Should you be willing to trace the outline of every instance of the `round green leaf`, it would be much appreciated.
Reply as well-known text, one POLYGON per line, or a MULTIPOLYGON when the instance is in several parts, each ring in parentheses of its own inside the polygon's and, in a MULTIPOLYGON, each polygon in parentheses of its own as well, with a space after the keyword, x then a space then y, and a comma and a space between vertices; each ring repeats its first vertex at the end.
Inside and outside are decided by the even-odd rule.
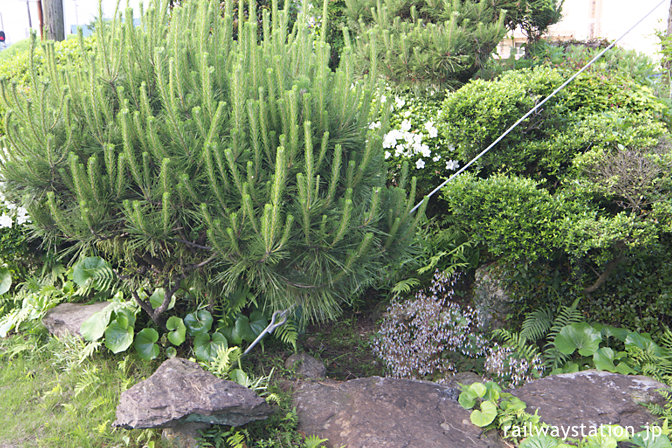
POLYGON ((85 340, 90 342, 99 340, 103 336, 111 318, 112 307, 108 305, 107 307, 95 313, 82 323, 80 327, 80 333, 85 340))
POLYGON ((488 401, 481 402, 480 410, 476 410, 472 411, 470 418, 471 422, 475 425, 479 427, 483 427, 487 426, 493 422, 497 415, 497 409, 496 405, 492 402, 488 401))
POLYGON ((636 347, 647 353, 652 354, 658 356, 663 356, 663 351, 649 336, 645 335, 635 332, 630 332, 625 340, 625 345, 626 349, 630 347, 636 347))
POLYGON ((461 406, 465 409, 470 409, 474 407, 476 403, 477 398, 474 393, 467 389, 463 390, 458 397, 458 401, 461 406))
POLYGON ((149 328, 145 328, 136 334, 134 345, 136 350, 141 358, 148 361, 156 358, 159 354, 159 348, 156 342, 158 341, 159 335, 155 329, 149 328))
POLYGON ((585 356, 592 356, 598 349, 602 339, 600 333, 586 323, 575 323, 566 326, 561 329, 554 342, 555 347, 562 353, 566 355, 570 355, 578 349, 580 355, 585 356))
POLYGON ((0 295, 4 294, 10 290, 12 282, 11 273, 7 267, 0 267, 0 295))
POLYGON ((229 374, 229 379, 245 387, 249 387, 250 381, 248 376, 243 370, 239 369, 233 369, 229 374))
POLYGON ((226 338, 220 333, 216 332, 211 336, 206 333, 201 333, 196 336, 194 340, 194 351, 197 359, 201 361, 212 361, 216 358, 218 350, 227 348, 228 346, 226 338))
POLYGON ((177 356, 177 350, 173 347, 170 347, 166 348, 166 356, 169 358, 173 358, 177 356))
POLYGON ((79 286, 85 286, 90 279, 94 276, 96 271, 106 267, 106 261, 99 257, 88 257, 75 264, 73 268, 73 281, 79 286))
POLYGON ((613 338, 618 340, 624 342, 629 332, 627 329, 610 326, 604 325, 600 331, 603 339, 613 338))
POLYGON ((561 442, 553 437, 545 434, 541 434, 539 435, 534 435, 525 439, 525 440, 520 443, 520 448, 556 448, 561 446, 561 442))
POLYGON ((184 323, 188 330, 190 336, 196 336, 196 335, 209 332, 212 326, 213 320, 211 313, 206 310, 199 310, 194 312, 187 314, 184 319, 184 323))
POLYGON ((480 398, 484 397, 487 392, 487 389, 485 385, 481 383, 477 382, 470 385, 469 388, 476 396, 480 398))
POLYGON ((149 298, 150 303, 153 309, 157 308, 162 304, 165 297, 165 289, 163 288, 157 288, 152 294, 149 298))
POLYGON ((166 328, 170 331, 167 336, 168 339, 173 345, 178 346, 184 342, 186 338, 186 327, 182 319, 176 316, 171 316, 166 323, 166 328))
POLYGON ((240 315, 236 320, 233 330, 232 335, 234 340, 232 345, 241 345, 243 341, 252 342, 256 337, 253 332, 250 326, 249 318, 244 315, 240 315))
POLYGON ((133 342, 134 330, 133 326, 128 325, 128 319, 118 317, 109 325, 105 331, 105 346, 115 354, 127 350, 133 342))
POLYGON ((261 311, 255 310, 250 314, 249 319, 249 323, 253 336, 252 340, 256 339, 257 336, 268 326, 268 322, 266 318, 261 311))
POLYGON ((593 360, 595 367, 599 370, 603 370, 611 372, 616 372, 616 367, 614 364, 615 355, 613 350, 608 347, 602 347, 595 352, 593 356, 593 360))

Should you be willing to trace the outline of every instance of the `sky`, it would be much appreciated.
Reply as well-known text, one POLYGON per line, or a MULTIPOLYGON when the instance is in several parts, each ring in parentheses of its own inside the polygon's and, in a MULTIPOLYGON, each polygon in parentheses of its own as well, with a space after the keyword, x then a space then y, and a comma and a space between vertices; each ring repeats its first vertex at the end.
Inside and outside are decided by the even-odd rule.
MULTIPOLYGON (((29 34, 28 8, 30 8, 33 30, 39 28, 36 0, 0 0, 0 28, 4 28, 8 44, 27 38, 29 34)), ((66 34, 70 33, 71 25, 85 25, 94 21, 98 13, 98 0, 63 0, 65 26, 66 34)), ((117 0, 102 0, 103 11, 105 17, 110 17, 114 11, 117 0)), ((140 0, 130 0, 130 5, 135 11, 139 11, 140 0)), ((121 4, 124 8, 127 0, 121 0, 121 4)), ((145 0, 146 4, 150 0, 145 0)))

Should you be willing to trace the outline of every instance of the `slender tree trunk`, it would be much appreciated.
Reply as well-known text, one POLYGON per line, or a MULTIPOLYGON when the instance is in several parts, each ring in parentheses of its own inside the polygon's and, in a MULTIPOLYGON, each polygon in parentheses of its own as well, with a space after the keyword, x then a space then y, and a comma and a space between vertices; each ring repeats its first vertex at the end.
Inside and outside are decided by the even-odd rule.
POLYGON ((52 40, 61 41, 65 39, 63 4, 62 0, 43 0, 44 12, 44 18, 47 31, 46 37, 52 40))

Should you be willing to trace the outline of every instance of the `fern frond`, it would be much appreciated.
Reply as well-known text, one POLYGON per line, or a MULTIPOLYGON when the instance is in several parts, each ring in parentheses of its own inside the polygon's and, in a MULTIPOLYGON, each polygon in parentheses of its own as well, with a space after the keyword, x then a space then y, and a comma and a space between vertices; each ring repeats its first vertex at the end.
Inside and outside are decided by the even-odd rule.
POLYGON ((542 357, 538 347, 532 343, 528 343, 526 339, 522 337, 521 333, 514 333, 504 329, 498 329, 493 331, 493 337, 502 342, 508 347, 513 348, 519 357, 531 360, 537 357, 542 357))
POLYGON ((578 298, 569 306, 562 306, 560 307, 551 327, 547 338, 550 345, 554 342, 557 335, 561 329, 570 324, 584 322, 584 317, 578 309, 578 304, 579 300, 578 298))
POLYGON ((404 295, 410 293, 412 289, 420 284, 419 280, 416 278, 410 278, 404 279, 398 282, 392 287, 391 291, 394 296, 404 295))
POLYGON ((520 334, 520 337, 528 341, 536 341, 542 338, 550 329, 553 323, 553 314, 551 310, 547 308, 542 308, 530 313, 526 315, 520 334))
POLYGON ((272 334, 279 340, 284 344, 288 344, 292 346, 295 352, 297 349, 297 345, 296 345, 299 333, 295 322, 289 319, 285 324, 278 327, 274 330, 272 334))
POLYGON ((239 360, 242 353, 239 347, 220 347, 217 351, 216 357, 210 364, 208 370, 217 376, 224 378, 227 377, 232 365, 239 360))

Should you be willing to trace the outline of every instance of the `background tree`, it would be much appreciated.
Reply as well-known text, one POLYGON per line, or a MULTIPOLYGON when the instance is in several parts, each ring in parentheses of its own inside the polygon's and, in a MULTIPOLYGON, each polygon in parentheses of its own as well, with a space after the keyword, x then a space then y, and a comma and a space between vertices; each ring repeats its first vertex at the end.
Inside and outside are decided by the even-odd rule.
MULTIPOLYGON (((528 47, 533 45, 540 40, 547 31, 550 26, 558 22, 562 16, 562 7, 565 0, 518 0, 507 6, 504 6, 507 11, 506 18, 507 27, 511 30, 520 28, 527 38, 527 43, 528 47)), ((526 54, 529 55, 529 50, 526 49, 526 54)))
POLYGON ((357 34, 358 60, 364 71, 379 69, 382 75, 394 83, 427 86, 441 89, 457 87, 466 82, 484 65, 506 33, 505 20, 505 11, 495 3, 485 0, 426 0, 392 0, 384 2, 373 0, 346 0, 350 28, 357 34))

